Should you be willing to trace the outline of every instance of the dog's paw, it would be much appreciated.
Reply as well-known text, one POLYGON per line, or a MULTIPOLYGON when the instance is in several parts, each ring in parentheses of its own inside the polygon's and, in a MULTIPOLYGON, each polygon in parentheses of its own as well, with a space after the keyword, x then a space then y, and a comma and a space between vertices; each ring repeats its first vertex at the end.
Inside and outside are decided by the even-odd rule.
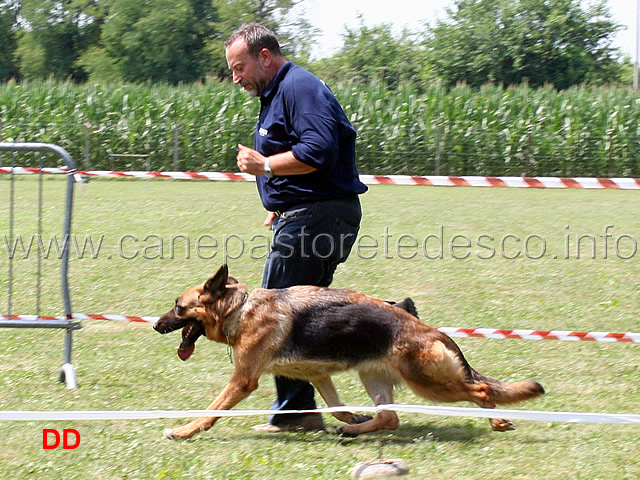
POLYGON ((507 419, 490 418, 491 427, 493 431, 504 432, 509 431, 517 429, 516 428, 513 422, 507 419))
POLYGON ((348 438, 354 438, 358 436, 358 433, 353 432, 348 429, 348 427, 344 426, 337 426, 336 429, 336 433, 340 436, 348 438))
POLYGON ((182 435, 175 429, 166 429, 163 431, 163 435, 167 438, 171 440, 179 440, 189 438, 188 436, 182 435))

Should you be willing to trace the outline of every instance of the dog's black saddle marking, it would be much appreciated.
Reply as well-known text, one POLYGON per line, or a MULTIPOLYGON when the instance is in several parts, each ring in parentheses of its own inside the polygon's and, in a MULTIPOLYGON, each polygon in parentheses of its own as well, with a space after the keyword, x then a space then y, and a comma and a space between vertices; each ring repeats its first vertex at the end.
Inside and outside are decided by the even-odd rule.
POLYGON ((345 362, 352 365, 381 356, 389 349, 392 343, 396 321, 394 312, 364 303, 345 303, 333 302, 309 307, 294 311, 292 331, 281 352, 281 357, 286 358, 345 362))

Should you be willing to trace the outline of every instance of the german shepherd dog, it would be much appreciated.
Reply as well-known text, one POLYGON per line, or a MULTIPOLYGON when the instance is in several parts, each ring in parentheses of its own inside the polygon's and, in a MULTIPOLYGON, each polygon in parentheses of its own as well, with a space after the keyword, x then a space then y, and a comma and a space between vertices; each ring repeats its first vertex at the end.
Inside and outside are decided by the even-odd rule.
MULTIPOLYGON (((367 392, 376 404, 392 404, 394 386, 405 384, 416 394, 434 402, 470 401, 483 408, 495 408, 497 404, 508 404, 534 398, 544 393, 543 387, 535 381, 502 382, 479 374, 468 364, 458 346, 451 338, 421 322, 416 316, 412 301, 408 299, 396 305, 350 290, 305 286, 276 289, 257 288, 249 293, 246 286, 229 276, 227 266, 223 265, 216 274, 203 284, 189 289, 177 299, 173 308, 155 323, 154 329, 163 335, 182 328, 182 340, 177 354, 186 361, 194 351, 196 340, 202 335, 213 341, 229 345, 233 352, 234 371, 227 385, 208 408, 212 410, 229 410, 257 388, 261 374, 266 373, 311 381, 329 407, 343 406, 331 378, 332 374, 350 369, 356 369, 367 392)), ((393 411, 381 411, 373 418, 348 412, 338 412, 333 415, 348 425, 337 427, 338 434, 352 436, 384 429, 397 429, 398 417, 393 411)), ((213 426, 218 417, 202 417, 185 426, 163 432, 170 439, 188 438, 213 426)), ((510 420, 490 418, 493 431, 506 431, 514 428, 510 420)))

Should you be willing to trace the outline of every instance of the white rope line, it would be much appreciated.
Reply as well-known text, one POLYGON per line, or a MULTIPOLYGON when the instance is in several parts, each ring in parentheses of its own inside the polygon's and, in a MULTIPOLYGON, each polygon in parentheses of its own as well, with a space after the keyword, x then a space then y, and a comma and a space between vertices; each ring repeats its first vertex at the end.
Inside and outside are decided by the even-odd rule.
MULTIPOLYGON (((283 410, 276 413, 283 414, 327 413, 350 411, 377 413, 381 411, 391 411, 441 416, 493 418, 503 418, 563 423, 635 424, 640 424, 640 414, 620 414, 538 411, 452 407, 417 405, 389 404, 375 407, 367 406, 346 406, 323 408, 312 410, 283 410)), ((0 411, 0 421, 58 421, 109 420, 137 420, 206 417, 236 417, 274 414, 274 410, 115 410, 97 411, 89 410, 61 411, 0 411)))

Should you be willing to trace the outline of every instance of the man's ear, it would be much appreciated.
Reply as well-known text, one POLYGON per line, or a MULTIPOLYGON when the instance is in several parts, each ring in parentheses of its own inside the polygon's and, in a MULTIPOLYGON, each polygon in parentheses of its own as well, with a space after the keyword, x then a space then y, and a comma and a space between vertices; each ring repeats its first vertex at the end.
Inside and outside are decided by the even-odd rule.
POLYGON ((214 295, 217 293, 224 291, 227 284, 228 278, 228 266, 225 264, 223 264, 214 276, 209 279, 205 284, 203 294, 209 294, 214 295))
POLYGON ((258 58, 260 62, 264 67, 268 67, 271 65, 273 58, 271 53, 267 48, 263 48, 258 54, 258 58))

